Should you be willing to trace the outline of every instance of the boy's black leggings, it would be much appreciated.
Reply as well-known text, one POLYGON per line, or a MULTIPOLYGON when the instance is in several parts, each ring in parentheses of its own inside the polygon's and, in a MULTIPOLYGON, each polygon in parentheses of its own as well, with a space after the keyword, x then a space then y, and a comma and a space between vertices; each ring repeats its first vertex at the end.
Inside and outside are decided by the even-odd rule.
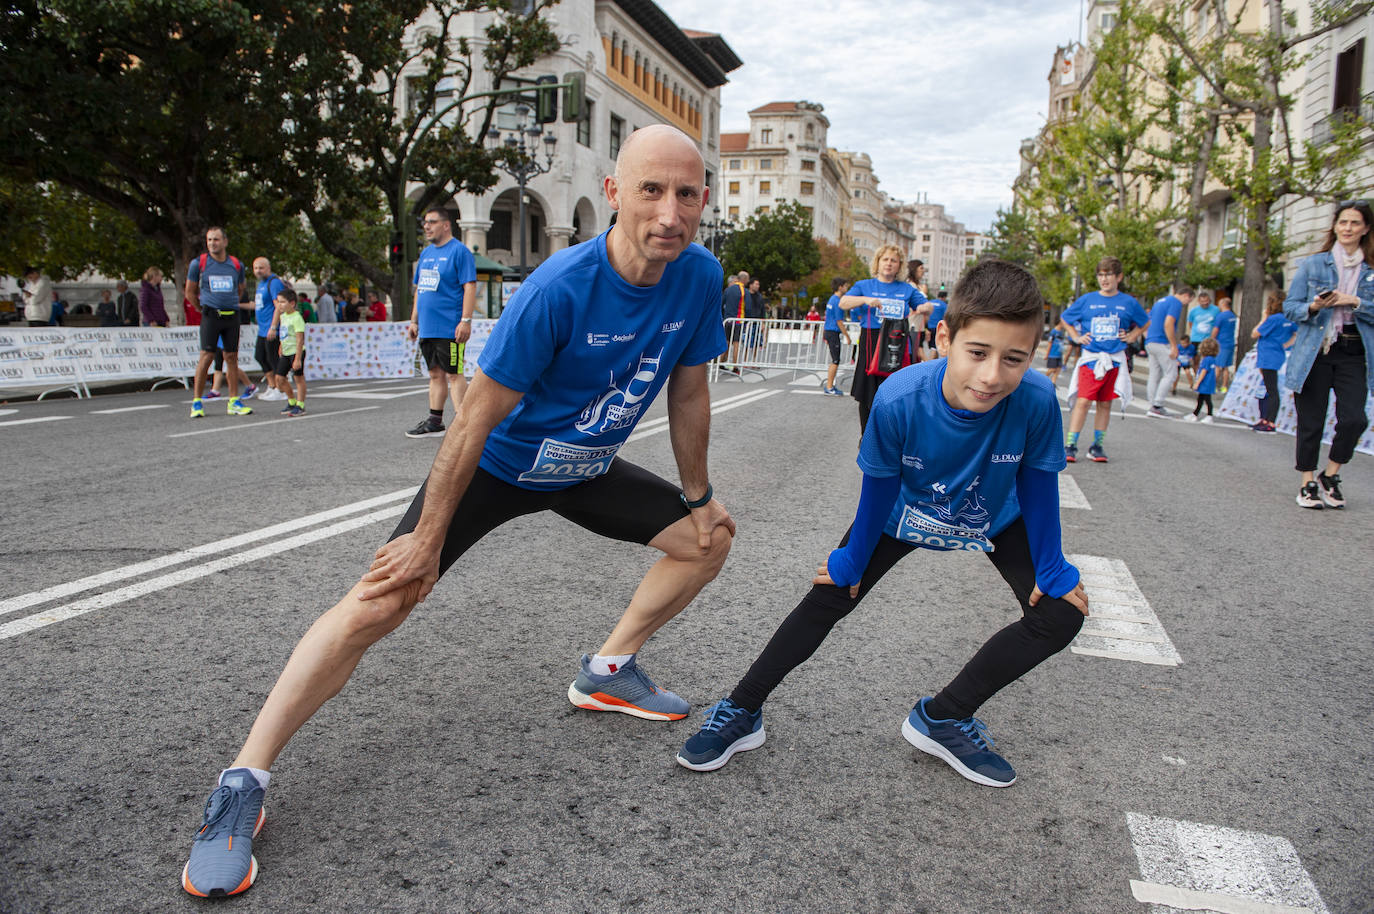
MULTIPOLYGON (((1028 602, 1036 581, 1024 523, 1020 518, 992 540, 995 549, 987 555, 1012 589, 1023 610, 1023 617, 994 634, 935 699, 932 709, 949 718, 961 719, 971 717, 992 695, 1068 645, 1080 630, 1084 618, 1078 609, 1065 600, 1043 596, 1033 608, 1028 602)), ((736 704, 751 711, 757 710, 783 678, 815 652, 837 622, 851 612, 886 572, 916 547, 883 534, 863 575, 858 598, 850 598, 848 587, 816 584, 783 622, 730 696, 736 704)), ((919 632, 934 628, 928 622, 912 627, 919 632)), ((840 545, 849 541, 847 532, 840 545)))
POLYGON ((1197 393, 1197 402, 1192 415, 1198 415, 1201 411, 1204 404, 1207 409, 1207 415, 1212 417, 1213 413, 1212 394, 1197 393))

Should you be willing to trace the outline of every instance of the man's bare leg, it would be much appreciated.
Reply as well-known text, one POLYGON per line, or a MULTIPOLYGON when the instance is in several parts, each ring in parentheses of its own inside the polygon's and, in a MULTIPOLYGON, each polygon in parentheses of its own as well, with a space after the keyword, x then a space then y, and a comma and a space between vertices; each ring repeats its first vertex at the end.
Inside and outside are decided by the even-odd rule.
POLYGON ((196 399, 202 399, 214 353, 201 350, 196 367, 193 382, 193 394, 196 399))

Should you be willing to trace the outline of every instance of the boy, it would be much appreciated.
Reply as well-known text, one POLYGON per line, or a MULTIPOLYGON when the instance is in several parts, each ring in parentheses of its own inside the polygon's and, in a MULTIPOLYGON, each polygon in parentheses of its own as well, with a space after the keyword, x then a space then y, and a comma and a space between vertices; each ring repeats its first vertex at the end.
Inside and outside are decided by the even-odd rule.
POLYGON ((281 414, 288 417, 297 417, 305 414, 306 384, 303 371, 304 355, 305 320, 297 308, 296 293, 283 289, 277 296, 275 303, 277 315, 273 324, 280 342, 279 356, 275 372, 278 388, 286 397, 287 405, 281 410, 281 414), (295 395, 293 398, 288 376, 293 372, 295 376, 295 395))
POLYGON ((814 578, 812 590, 784 621, 733 693, 708 709, 702 729, 687 741, 676 760, 687 768, 705 772, 723 766, 735 752, 759 747, 765 739, 760 706, 782 679, 818 648, 828 633, 898 560, 917 548, 986 552, 1022 604, 1024 617, 995 634, 941 693, 918 701, 902 726, 905 739, 975 783, 1004 788, 1015 781, 1014 769, 990 748, 983 724, 972 717, 983 702, 1068 644, 1080 629, 1088 604, 1077 569, 1064 560, 1060 537, 1057 474, 1064 466, 1060 413, 1053 385, 1029 369, 1043 321, 1043 302, 1031 273, 1006 261, 986 260, 971 268, 954 289, 944 321, 937 329, 937 346, 947 358, 912 365, 892 375, 878 391, 857 459, 864 475, 855 521, 814 578))
POLYGON ((827 303, 824 318, 823 336, 829 353, 829 361, 826 380, 823 386, 823 393, 834 396, 843 396, 842 392, 835 386, 835 380, 840 361, 841 345, 841 335, 847 345, 851 342, 844 320, 844 316, 839 307, 839 301, 849 289, 851 282, 848 278, 837 277, 831 280, 832 294, 827 303))
POLYGON ((1179 377, 1186 374, 1190 388, 1194 382, 1193 364, 1197 346, 1190 341, 1185 340, 1180 342, 1178 353, 1178 367, 1171 390, 1171 395, 1176 395, 1179 377))
POLYGON ((1046 369, 1045 374, 1052 383, 1056 383, 1061 370, 1063 355, 1063 347, 1064 333, 1056 326, 1047 335, 1046 369))
POLYGON ((1096 403, 1093 443, 1088 454, 1094 462, 1107 462, 1104 445, 1112 403, 1119 396, 1129 400, 1131 387, 1129 370, 1124 371, 1127 345, 1141 338, 1148 327, 1149 319, 1139 301, 1119 290, 1124 271, 1120 260, 1111 256, 1100 259, 1096 276, 1101 291, 1082 295, 1062 314, 1059 326, 1074 343, 1082 347, 1083 354, 1070 381, 1069 396, 1077 394, 1070 417, 1070 425, 1065 448, 1067 462, 1076 462, 1077 442, 1091 404, 1096 403))

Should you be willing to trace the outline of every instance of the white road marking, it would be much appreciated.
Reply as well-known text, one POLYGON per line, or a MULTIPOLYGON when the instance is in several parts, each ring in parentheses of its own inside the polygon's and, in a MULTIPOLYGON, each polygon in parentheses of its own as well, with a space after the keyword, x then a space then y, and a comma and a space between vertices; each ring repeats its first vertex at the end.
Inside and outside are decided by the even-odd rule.
POLYGON ((1090 505, 1076 481, 1071 475, 1062 472, 1058 474, 1060 508, 1091 510, 1090 505))
POLYGON ((350 399, 379 400, 388 400, 421 393, 428 393, 428 387, 409 390, 386 392, 382 392, 362 390, 352 391, 318 393, 310 392, 309 399, 327 398, 350 399))
POLYGON ((1271 835, 1127 812, 1126 817, 1142 878, 1130 881, 1133 896, 1140 902, 1162 906, 1151 910, 1159 914, 1170 909, 1203 910, 1231 914, 1330 914, 1290 841, 1271 835))
POLYGON ((308 413, 304 416, 263 421, 248 421, 237 424, 168 435, 169 438, 177 438, 265 427, 271 424, 286 422, 298 423, 306 420, 324 417, 337 416, 360 411, 373 410, 380 408, 376 406, 367 406, 322 413, 308 413))
POLYGON ((43 417, 13 420, 0 421, 0 426, 12 426, 66 420, 74 417, 68 416, 49 416, 43 417))
POLYGON ((4 640, 94 611, 123 603, 140 597, 244 564, 273 556, 327 538, 349 532, 404 513, 409 505, 400 504, 281 540, 270 542, 246 551, 140 582, 112 591, 14 620, 0 626, 0 640, 4 640))
POLYGON ((169 408, 169 404, 152 404, 146 405, 98 410, 91 411, 92 415, 106 415, 137 411, 160 409, 169 408))
POLYGON ((830 396, 822 390, 802 389, 792 390, 789 393, 797 394, 823 396, 830 396))
POLYGON ((8 415, 18 413, 19 411, 18 409, 10 408, 0 409, 0 415, 8 415))
POLYGON ((1177 666, 1182 660, 1144 595, 1139 589, 1125 563, 1120 560, 1088 555, 1067 555, 1066 559, 1080 570, 1082 583, 1088 593, 1090 614, 1079 634, 1070 645, 1070 650, 1081 655, 1132 661, 1156 665, 1177 666))
MULTIPOLYGON (((753 402, 780 391, 751 391, 713 402, 711 411, 713 415, 731 408, 735 405, 744 405, 744 401, 753 402)), ((661 416, 654 419, 639 423, 635 430, 627 439, 626 443, 656 434, 667 429, 669 420, 669 416, 661 416)))
POLYGON ((179 564, 209 557, 262 540, 276 537, 400 500, 411 500, 420 488, 415 486, 244 533, 145 561, 112 569, 73 581, 25 594, 0 600, 0 615, 6 614, 179 564))

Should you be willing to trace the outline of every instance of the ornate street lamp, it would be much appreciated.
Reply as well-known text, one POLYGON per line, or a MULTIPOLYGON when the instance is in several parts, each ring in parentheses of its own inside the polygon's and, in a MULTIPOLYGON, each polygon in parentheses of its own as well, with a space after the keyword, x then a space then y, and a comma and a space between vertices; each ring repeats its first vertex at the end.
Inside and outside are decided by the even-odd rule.
POLYGON ((530 122, 531 109, 525 104, 515 106, 516 126, 512 129, 503 131, 493 125, 486 135, 489 147, 495 150, 503 146, 516 154, 517 160, 514 164, 506 161, 497 161, 496 166, 516 180, 519 188, 518 211, 518 241, 520 261, 520 275, 522 282, 528 274, 526 259, 526 212, 525 191, 528 180, 550 171, 557 139, 552 133, 546 134, 540 124, 530 122), (535 159, 541 135, 545 153, 545 160, 542 165, 535 159))

